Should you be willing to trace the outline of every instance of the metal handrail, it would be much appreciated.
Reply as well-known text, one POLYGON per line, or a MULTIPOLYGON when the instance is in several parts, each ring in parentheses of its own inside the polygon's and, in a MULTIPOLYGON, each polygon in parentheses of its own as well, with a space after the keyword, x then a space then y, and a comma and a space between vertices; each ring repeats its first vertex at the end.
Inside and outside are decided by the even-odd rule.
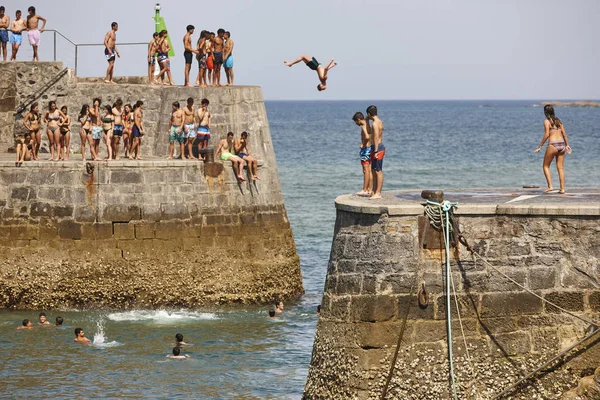
MULTIPOLYGON (((53 32, 53 44, 54 42, 53 57, 54 61, 57 61, 57 45, 56 40, 58 35, 67 41, 74 46, 75 50, 75 65, 74 70, 75 76, 77 76, 78 66, 78 48, 81 47, 100 46, 104 46, 104 43, 76 43, 71 40, 59 31, 54 29, 46 29, 41 33, 49 32, 53 32)), ((115 45, 121 46, 140 45, 147 45, 147 42, 126 42, 124 43, 116 43, 115 45)))

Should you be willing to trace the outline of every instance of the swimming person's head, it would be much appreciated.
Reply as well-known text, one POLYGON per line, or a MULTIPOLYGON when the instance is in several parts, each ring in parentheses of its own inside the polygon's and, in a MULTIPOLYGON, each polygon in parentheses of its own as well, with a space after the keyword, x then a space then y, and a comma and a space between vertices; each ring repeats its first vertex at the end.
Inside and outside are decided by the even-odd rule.
POLYGON ((279 300, 278 299, 275 303, 275 308, 280 311, 282 311, 284 307, 284 306, 283 302, 279 300))
POLYGON ((374 105, 372 105, 368 107, 366 111, 368 116, 370 117, 377 116, 377 107, 374 105))
POLYGON ((64 320, 61 316, 57 316, 59 317, 56 317, 56 326, 62 326, 64 321, 64 320))
POLYGON ((22 322, 22 326, 27 327, 31 326, 31 323, 29 319, 24 319, 22 322))
POLYGON ((177 333, 175 337, 176 337, 176 341, 179 343, 183 342, 183 335, 181 333, 177 333))
POLYGON ((353 115, 352 119, 356 124, 360 126, 365 119, 364 114, 361 112, 357 112, 353 115))
POLYGON ((319 304, 316 309, 317 310, 317 314, 320 314, 321 312, 321 304, 319 304))
POLYGON ((84 333, 82 328, 75 328, 74 332, 76 337, 83 336, 83 332, 84 333))
POLYGON ((275 310, 269 310, 268 313, 269 313, 269 317, 273 318, 273 316, 274 318, 276 314, 275 310))
POLYGON ((172 350, 173 355, 175 356, 179 356, 180 354, 180 348, 176 346, 172 350))
POLYGON ((544 106, 544 113, 546 117, 549 121, 551 123, 552 127, 559 128, 561 127, 562 123, 555 115, 554 107, 550 104, 548 104, 544 106))
POLYGON ((41 323, 45 323, 47 318, 45 313, 43 312, 42 311, 39 315, 39 322, 41 323))

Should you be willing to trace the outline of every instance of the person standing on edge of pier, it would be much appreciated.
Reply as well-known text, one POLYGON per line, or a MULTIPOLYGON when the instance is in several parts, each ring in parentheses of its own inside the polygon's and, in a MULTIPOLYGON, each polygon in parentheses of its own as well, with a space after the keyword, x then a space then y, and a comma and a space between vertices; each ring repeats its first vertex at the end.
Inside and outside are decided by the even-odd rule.
POLYGON ((197 115, 198 124, 197 125, 197 134, 198 142, 197 146, 198 150, 198 157, 204 160, 206 159, 206 155, 202 153, 202 149, 206 148, 210 139, 210 133, 211 115, 208 109, 209 100, 205 98, 201 102, 201 109, 198 110, 197 115))
POLYGON ((130 160, 134 158, 133 155, 135 152, 135 160, 141 160, 140 152, 141 152, 142 137, 144 136, 145 132, 143 122, 143 117, 142 110, 144 109, 144 105, 143 101, 139 100, 134 104, 134 123, 132 128, 133 144, 129 154, 129 158, 130 160))
POLYGON ((21 10, 17 10, 15 20, 11 24, 11 31, 10 42, 12 46, 12 52, 11 56, 10 61, 16 61, 16 57, 20 46, 22 43, 22 32, 27 29, 26 21, 21 17, 21 10))
POLYGON ((155 84, 156 82, 154 78, 154 69, 156 61, 156 55, 158 48, 157 42, 159 34, 156 31, 153 35, 153 39, 149 42, 148 47, 148 84, 155 84))
POLYGON ((168 158, 169 160, 173 159, 174 154, 175 142, 179 143, 180 151, 180 156, 182 160, 186 160, 184 153, 184 143, 185 139, 184 130, 184 114, 180 107, 180 103, 176 101, 172 103, 172 110, 169 129, 169 154, 168 158))
POLYGON ((223 55, 224 43, 224 38, 225 30, 221 28, 217 30, 217 35, 214 39, 213 59, 214 67, 213 75, 214 79, 213 86, 221 86, 220 81, 221 67, 224 61, 223 55))
POLYGON ((361 127, 361 133, 360 158, 361 164, 363 171, 363 189, 355 194, 359 196, 370 196, 372 193, 372 182, 371 159, 371 148, 372 144, 371 137, 371 127, 367 122, 362 112, 356 112, 352 118, 356 125, 361 127))
POLYGON ((372 144, 371 151, 371 167, 373 175, 373 193, 369 199, 382 199, 382 189, 384 176, 382 171, 383 161, 385 154, 385 147, 382 141, 384 126, 382 122, 377 115, 377 108, 374 104, 367 108, 367 120, 372 121, 371 130, 372 134, 371 139, 372 144))
POLYGON ((92 145, 94 150, 91 154, 96 156, 95 161, 100 160, 100 141, 102 138, 103 129, 102 131, 102 124, 100 112, 101 98, 94 98, 92 107, 89 111, 91 120, 91 129, 92 145))
POLYGON ((168 85, 174 85, 171 74, 170 62, 168 54, 170 50, 170 46, 168 40, 167 41, 168 33, 166 30, 162 30, 159 34, 158 49, 158 61, 161 68, 159 75, 162 81, 163 86, 168 84, 163 80, 165 72, 169 80, 168 85))
POLYGON ((193 35, 195 28, 193 25, 188 25, 186 28, 187 32, 183 38, 184 48, 185 67, 184 72, 184 86, 188 87, 192 86, 189 81, 189 76, 192 64, 194 58, 194 54, 198 54, 198 50, 194 49, 192 46, 191 36, 193 35))
POLYGON ((3 60, 6 61, 7 57, 7 44, 9 41, 9 34, 8 29, 10 25, 10 17, 5 14, 5 7, 0 5, 0 42, 2 50, 3 60))
POLYGON ((36 14, 36 9, 32 6, 28 8, 27 25, 27 31, 28 39, 30 44, 33 48, 33 57, 32 61, 39 61, 38 50, 40 43, 40 35, 45 29, 47 21, 46 19, 36 14), (39 23, 40 19, 43 23, 42 28, 38 30, 39 23))
POLYGON ((115 55, 120 58, 120 55, 116 47, 116 31, 118 30, 118 26, 117 22, 112 22, 111 26, 111 30, 105 35, 104 43, 105 47, 105 51, 104 51, 108 64, 105 80, 105 84, 106 83, 116 84, 113 79, 114 71, 115 55))
POLYGON ((183 108, 184 116, 184 143, 187 143, 188 157, 190 159, 198 159, 193 155, 193 151, 192 149, 193 143, 196 138, 195 115, 194 99, 190 97, 187 100, 187 105, 183 108))
POLYGON ((232 52, 233 52, 234 43, 231 39, 230 33, 228 30, 224 35, 225 40, 224 59, 225 60, 224 65, 227 81, 227 85, 234 85, 234 73, 233 69, 234 61, 232 52))

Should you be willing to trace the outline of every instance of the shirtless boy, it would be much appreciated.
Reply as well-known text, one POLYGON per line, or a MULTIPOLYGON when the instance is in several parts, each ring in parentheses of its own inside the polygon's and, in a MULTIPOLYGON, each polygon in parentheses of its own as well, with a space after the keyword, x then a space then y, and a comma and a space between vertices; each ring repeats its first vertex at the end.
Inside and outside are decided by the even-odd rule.
POLYGON ((193 154, 192 147, 193 143, 196 138, 195 114, 194 99, 190 97, 187 100, 187 105, 183 108, 184 118, 184 142, 187 142, 187 146, 188 156, 189 159, 197 159, 193 154))
POLYGON ((360 112, 356 112, 352 118, 357 126, 361 127, 360 159, 364 176, 363 181, 363 189, 355 194, 359 196, 369 196, 373 193, 371 192, 372 184, 371 159, 371 128, 365 119, 364 115, 360 112))
POLYGON ((198 50, 192 47, 192 43, 191 36, 193 35, 195 28, 193 25, 189 25, 186 27, 187 31, 183 39, 184 47, 185 68, 184 71, 184 86, 192 87, 189 81, 189 76, 192 64, 194 58, 194 54, 198 54, 198 50))
POLYGON ((221 67, 224 61, 223 55, 224 45, 224 38, 225 30, 221 28, 217 30, 217 35, 214 39, 213 44, 213 54, 214 72, 213 70, 214 79, 213 86, 221 86, 220 81, 221 67))
POLYGON ((233 134, 234 133, 230 132, 227 134, 227 138, 220 141, 217 149, 216 154, 223 161, 231 161, 235 175, 239 182, 245 182, 246 180, 242 177, 241 172, 244 166, 244 161, 239 157, 233 154, 234 150, 233 141, 233 134))
POLYGON ((47 20, 39 15, 36 15, 36 8, 32 6, 28 8, 27 25, 27 31, 28 39, 30 44, 33 48, 33 57, 32 61, 39 61, 38 50, 40 43, 40 35, 45 29, 46 24, 47 20), (43 23, 42 28, 38 30, 39 23, 40 19, 43 23))
POLYGON ((10 30, 11 30, 10 42, 12 46, 12 52, 11 56, 10 61, 16 61, 16 57, 20 46, 22 43, 22 32, 26 30, 27 28, 26 20, 21 17, 21 11, 17 9, 15 20, 11 24, 10 30))
POLYGON ((6 61, 7 57, 7 44, 9 41, 9 34, 8 29, 10 25, 10 17, 5 14, 5 7, 0 5, 0 44, 2 51, 3 61, 6 61))
POLYGON ((373 187, 373 193, 369 199, 381 199, 382 189, 384 176, 382 171, 383 161, 385 154, 385 147, 382 141, 382 136, 384 129, 384 125, 377 115, 377 108, 374 104, 367 108, 367 120, 372 121, 371 130, 372 134, 371 139, 372 143, 371 152, 371 166, 373 177, 372 183, 373 187))
POLYGON ((47 319, 46 314, 43 312, 42 311, 39 315, 39 320, 38 325, 50 325, 50 323, 47 319))
POLYGON ((241 135, 241 138, 234 142, 234 147, 236 155, 245 161, 246 161, 251 180, 255 181, 260 179, 257 174, 258 163, 257 159, 252 156, 249 149, 248 144, 248 133, 244 131, 241 135))
POLYGON ((172 355, 167 355, 166 358, 179 359, 184 359, 189 358, 189 355, 180 355, 180 347, 177 346, 172 349, 172 355))
POLYGON ((318 91, 326 90, 327 87, 326 84, 328 77, 328 71, 333 68, 337 65, 332 58, 326 67, 324 68, 314 57, 310 57, 306 55, 301 55, 299 58, 292 62, 284 61, 284 64, 289 67, 292 67, 293 65, 302 61, 312 70, 316 71, 318 75, 320 82, 317 86, 318 91))
POLYGON ((75 328, 74 333, 75 333, 75 337, 74 341, 79 343, 90 344, 91 342, 87 337, 86 339, 84 332, 82 328, 75 328))
POLYGON ((193 344, 184 342, 183 340, 183 336, 181 333, 177 333, 175 337, 176 339, 176 346, 180 347, 181 346, 193 346, 193 344))
POLYGON ((170 62, 168 54, 170 50, 170 46, 168 40, 168 33, 166 30, 162 30, 159 35, 158 48, 158 61, 161 68, 159 75, 163 81, 163 86, 168 84, 164 81, 164 74, 166 73, 169 81, 169 85, 173 85, 173 81, 171 75, 170 62))
POLYGON ((208 109, 209 100, 205 98, 201 102, 201 109, 198 110, 197 115, 198 122, 197 127, 197 131, 198 145, 197 145, 199 157, 205 160, 205 155, 201 153, 201 150, 206 148, 210 139, 210 133, 211 115, 208 109))
POLYGON ((226 75, 227 81, 227 85, 234 85, 234 77, 233 66, 234 62, 233 55, 234 42, 231 39, 230 33, 228 30, 224 35, 225 42, 224 53, 224 67, 226 75))
POLYGON ((182 160, 186 160, 184 153, 184 113, 181 109, 178 101, 172 103, 172 112, 170 121, 169 132, 169 153, 168 160, 172 159, 174 154, 174 146, 175 142, 179 143, 180 149, 180 155, 182 160))
POLYGON ((22 322, 22 325, 16 328, 17 330, 32 329, 32 324, 30 320, 26 319, 25 318, 22 322))
POLYGON ((156 55, 158 47, 157 43, 159 34, 155 32, 153 35, 153 39, 149 42, 148 47, 147 61, 148 63, 148 84, 152 84, 156 83, 154 79, 154 69, 156 61, 156 55))
POLYGON ((112 142, 112 155, 115 160, 119 160, 119 150, 121 138, 123 137, 124 128, 123 119, 123 102, 119 97, 116 101, 112 108, 112 114, 114 118, 114 122, 112 142))
POLYGON ((105 83, 110 83, 115 84, 113 79, 114 71, 115 55, 120 58, 120 55, 116 47, 116 32, 118 29, 118 25, 116 22, 112 22, 111 26, 111 30, 105 35, 104 43, 105 49, 104 53, 108 62, 108 65, 105 79, 105 83))
POLYGON ((130 151, 129 156, 130 160, 134 158, 135 153, 135 160, 141 160, 141 155, 140 157, 142 138, 145 133, 143 122, 143 116, 142 112, 144 108, 144 103, 139 99, 134 106, 134 123, 132 129, 133 144, 130 151))

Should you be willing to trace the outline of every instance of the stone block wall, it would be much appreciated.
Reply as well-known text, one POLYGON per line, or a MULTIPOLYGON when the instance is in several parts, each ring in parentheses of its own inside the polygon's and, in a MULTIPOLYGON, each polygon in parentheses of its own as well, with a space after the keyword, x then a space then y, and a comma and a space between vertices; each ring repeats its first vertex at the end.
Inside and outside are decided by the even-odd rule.
MULTIPOLYGON (((350 212, 338 208, 336 223, 322 306, 304 398, 345 398, 368 399, 380 398, 404 317, 408 314, 406 327, 387 399, 449 399, 445 304, 444 251, 419 247, 418 213, 399 214, 350 212), (423 283, 430 297, 428 307, 419 307, 415 294, 423 283)), ((454 362, 460 398, 479 399, 491 398, 522 375, 582 338, 592 328, 518 287, 460 247, 453 250, 452 274, 457 296, 452 297, 454 362), (460 310, 464 340, 456 312, 455 298, 460 310)), ((528 289, 570 311, 595 321, 600 321, 600 217, 596 215, 520 216, 487 215, 475 212, 460 215, 460 226, 476 250, 498 269, 528 289)), ((554 398, 576 383, 578 376, 596 367, 600 354, 598 340, 587 343, 591 349, 572 358, 567 357, 568 368, 563 368, 524 388, 517 398, 554 398)))

